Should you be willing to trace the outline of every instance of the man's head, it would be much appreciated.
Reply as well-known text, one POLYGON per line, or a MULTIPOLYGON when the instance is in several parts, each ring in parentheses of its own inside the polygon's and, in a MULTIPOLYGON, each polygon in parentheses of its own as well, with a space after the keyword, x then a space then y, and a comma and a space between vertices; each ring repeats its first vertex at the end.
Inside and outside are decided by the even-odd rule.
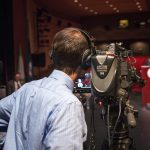
POLYGON ((90 47, 89 46, 88 42, 85 36, 81 31, 75 28, 66 28, 57 33, 56 34, 53 41, 52 48, 52 58, 55 65, 57 69, 61 70, 68 74, 70 74, 74 73, 78 69, 81 64, 82 58, 82 56, 85 50, 86 50, 90 47))
POLYGON ((15 75, 15 79, 16 81, 20 81, 21 79, 21 75, 18 71, 15 75))

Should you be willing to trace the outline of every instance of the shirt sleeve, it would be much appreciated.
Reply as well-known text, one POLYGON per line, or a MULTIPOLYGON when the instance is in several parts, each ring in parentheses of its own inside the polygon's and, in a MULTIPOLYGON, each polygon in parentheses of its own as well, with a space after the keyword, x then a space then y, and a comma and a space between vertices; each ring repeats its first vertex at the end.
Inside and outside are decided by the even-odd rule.
POLYGON ((13 109, 13 105, 15 100, 16 94, 16 92, 14 92, 14 93, 10 95, 5 98, 4 97, 1 101, 0 99, 0 131, 6 131, 8 126, 9 121, 12 109, 13 109))
POLYGON ((83 148, 83 143, 86 139, 87 133, 87 127, 85 121, 83 109, 82 104, 78 102, 74 102, 65 106, 62 106, 62 109, 58 110, 53 117, 49 118, 48 123, 47 131, 46 136, 44 142, 45 146, 47 150, 82 150, 83 148))

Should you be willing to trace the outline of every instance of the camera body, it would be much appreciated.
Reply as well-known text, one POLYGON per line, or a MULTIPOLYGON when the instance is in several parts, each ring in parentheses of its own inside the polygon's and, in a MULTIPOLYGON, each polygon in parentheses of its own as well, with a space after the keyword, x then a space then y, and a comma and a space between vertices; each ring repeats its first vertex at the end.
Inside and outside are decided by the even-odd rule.
POLYGON ((129 131, 128 127, 136 127, 135 113, 137 113, 137 109, 136 111, 133 106, 130 105, 129 95, 132 84, 136 82, 140 83, 144 83, 144 81, 137 75, 136 70, 131 64, 134 62, 127 62, 126 59, 128 57, 132 57, 132 53, 131 51, 124 48, 119 44, 115 43, 108 45, 108 49, 101 51, 96 51, 96 52, 91 58, 91 92, 94 97, 97 97, 96 102, 102 102, 103 104, 103 108, 105 113, 100 113, 104 116, 102 118, 104 119, 108 130, 107 133, 107 137, 108 147, 110 147, 106 149, 116 149, 121 150, 124 146, 128 150, 129 150, 131 146, 134 150, 134 146, 132 142, 132 138, 130 138, 129 131))
POLYGON ((109 45, 107 50, 98 52, 94 55, 91 58, 91 67, 92 75, 91 82, 92 92, 94 96, 101 97, 103 96, 119 98, 126 91, 128 92, 130 89, 133 83, 137 82, 142 85, 143 84, 144 86, 144 81, 137 75, 135 67, 131 65, 134 62, 127 62, 126 60, 127 56, 128 58, 131 57, 133 58, 131 50, 128 50, 115 43, 116 44, 111 44, 109 45))
POLYGON ((114 56, 110 56, 106 54, 102 54, 104 55, 98 55, 92 56, 91 61, 91 65, 92 77, 91 82, 92 90, 93 94, 99 97, 100 96, 111 96, 115 97, 116 95, 117 87, 117 83, 116 85, 118 78, 118 61, 116 57, 114 56))

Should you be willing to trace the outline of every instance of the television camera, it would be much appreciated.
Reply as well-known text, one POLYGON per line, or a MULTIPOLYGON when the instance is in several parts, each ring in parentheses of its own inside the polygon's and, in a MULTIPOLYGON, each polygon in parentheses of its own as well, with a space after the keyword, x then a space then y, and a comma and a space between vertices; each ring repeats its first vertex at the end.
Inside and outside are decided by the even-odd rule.
MULTIPOLYGON (((104 150, 134 150, 136 149, 132 139, 129 134, 129 127, 136 127, 136 121, 135 116, 138 112, 130 103, 129 97, 131 87, 135 82, 140 84, 142 86, 144 85, 144 81, 137 75, 136 70, 132 65, 135 60, 132 55, 132 51, 126 49, 122 47, 120 43, 111 43, 104 51, 100 50, 95 53, 91 58, 91 70, 92 74, 91 83, 91 92, 94 106, 95 100, 98 104, 99 102, 103 104, 102 117, 105 121, 107 128, 107 140, 104 140, 101 149, 104 150), (125 60, 128 59, 129 61, 125 60)), ((89 149, 94 150, 95 149, 94 140, 94 128, 91 134, 91 139, 89 149)), ((94 121, 93 124, 94 127, 94 121)))

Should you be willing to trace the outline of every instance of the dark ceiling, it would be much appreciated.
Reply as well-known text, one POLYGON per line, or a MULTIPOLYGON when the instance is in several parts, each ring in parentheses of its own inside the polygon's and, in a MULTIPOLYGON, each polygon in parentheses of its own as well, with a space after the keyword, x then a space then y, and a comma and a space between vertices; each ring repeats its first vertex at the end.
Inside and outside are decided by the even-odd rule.
POLYGON ((47 10, 52 14, 56 16, 70 19, 75 20, 81 19, 81 18, 86 16, 101 15, 112 14, 131 13, 146 12, 150 12, 150 0, 35 0, 35 2, 47 10))

